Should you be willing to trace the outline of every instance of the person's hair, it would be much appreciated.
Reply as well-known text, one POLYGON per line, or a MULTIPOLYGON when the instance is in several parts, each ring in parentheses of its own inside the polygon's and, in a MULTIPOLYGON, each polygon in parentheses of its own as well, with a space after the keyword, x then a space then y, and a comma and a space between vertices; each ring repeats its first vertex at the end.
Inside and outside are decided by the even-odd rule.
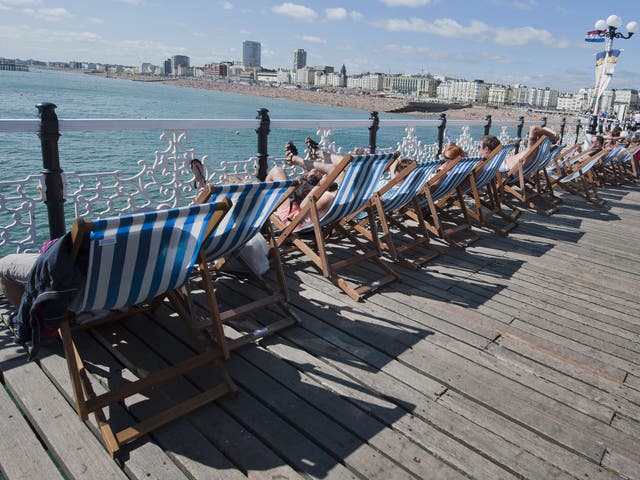
POLYGON ((489 149, 489 151, 492 151, 501 144, 500 140, 495 136, 493 135, 483 135, 479 140, 479 144, 481 147, 483 146, 489 149))
POLYGON ((596 135, 594 138, 596 139, 599 145, 599 146, 603 146, 604 142, 604 137, 601 135, 596 135))
POLYGON ((459 146, 455 145, 449 145, 444 149, 443 154, 443 156, 447 157, 449 159, 454 159, 461 156, 465 156, 465 152, 459 146))
POLYGON ((402 158, 397 161, 397 164, 395 168, 395 172, 396 174, 400 172, 414 163, 415 163, 415 161, 409 158, 402 158))

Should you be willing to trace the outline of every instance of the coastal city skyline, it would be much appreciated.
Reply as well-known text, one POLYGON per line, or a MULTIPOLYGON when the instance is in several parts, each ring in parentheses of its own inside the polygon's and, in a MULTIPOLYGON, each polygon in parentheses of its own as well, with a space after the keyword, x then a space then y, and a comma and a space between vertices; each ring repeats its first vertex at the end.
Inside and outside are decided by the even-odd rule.
MULTIPOLYGON (((291 68, 293 52, 303 48, 307 54, 307 64, 345 65, 349 74, 369 72, 443 75, 499 83, 549 87, 563 91, 574 91, 594 84, 594 56, 604 45, 584 42, 584 36, 596 20, 615 13, 622 17, 624 33, 626 22, 639 19, 628 16, 634 10, 630 1, 618 1, 615 7, 603 7, 601 2, 587 1, 575 6, 540 0, 485 0, 474 2, 427 0, 390 0, 354 1, 343 4, 324 2, 261 2, 253 1, 183 2, 179 11, 169 11, 147 0, 110 0, 97 6, 74 0, 0 0, 0 38, 3 57, 52 61, 89 61, 138 66, 145 62, 158 64, 175 55, 189 55, 192 65, 242 59, 242 41, 249 40, 261 43, 261 63, 264 68, 291 68)), ((640 83, 640 40, 640 35, 627 40, 614 40, 615 47, 623 50, 610 87, 639 89, 640 83)))

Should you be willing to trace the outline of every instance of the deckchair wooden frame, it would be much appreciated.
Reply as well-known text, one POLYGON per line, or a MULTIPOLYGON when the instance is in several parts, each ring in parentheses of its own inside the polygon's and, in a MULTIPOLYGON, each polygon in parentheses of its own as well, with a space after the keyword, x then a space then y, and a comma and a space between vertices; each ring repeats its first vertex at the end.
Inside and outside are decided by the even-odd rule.
MULTIPOLYGON (((242 346, 256 342, 265 337, 300 322, 288 306, 289 297, 280 252, 276 245, 272 226, 268 220, 273 210, 266 214, 267 220, 260 229, 262 234, 268 239, 270 264, 275 273, 276 281, 276 288, 272 289, 269 284, 236 254, 240 245, 221 257, 217 257, 214 252, 207 252, 208 260, 198 265, 196 276, 200 279, 205 293, 208 310, 207 318, 200 318, 199 327, 207 332, 219 345, 225 358, 229 358, 231 352, 242 346), (239 306, 220 310, 220 304, 216 296, 215 281, 214 276, 230 274, 223 271, 223 267, 232 257, 244 264, 247 278, 266 292, 267 296, 252 301, 248 301, 239 306), (261 326, 247 333, 230 338, 224 334, 224 325, 247 317, 255 312, 274 307, 278 309, 280 318, 269 324, 261 326)), ((274 209, 291 195, 298 185, 298 181, 294 180, 281 196, 279 201, 275 203, 274 209)), ((262 188, 270 188, 267 181, 262 188)), ((260 208, 259 204, 254 204, 253 208, 260 208)))
MULTIPOLYGON (((133 441, 172 421, 193 411, 223 396, 237 391, 236 387, 220 363, 222 353, 195 339, 200 352, 192 357, 175 365, 168 366, 122 386, 97 395, 93 389, 86 368, 73 338, 73 332, 90 328, 140 313, 144 310, 136 307, 130 311, 111 315, 94 322, 72 325, 73 313, 59 325, 58 335, 61 339, 69 373, 74 401, 80 421, 87 421, 89 413, 94 415, 105 446, 112 457, 116 457, 119 453, 122 445, 133 441), (209 366, 223 382, 133 425, 115 432, 104 415, 103 408, 193 371, 194 369, 209 366)), ((166 292, 145 303, 144 307, 155 307, 167 297, 189 331, 193 333, 197 331, 194 322, 194 310, 188 291, 183 287, 166 292)), ((72 228, 72 257, 75 261, 83 243, 93 228, 93 222, 76 219, 72 228)), ((230 208, 230 202, 218 202, 205 230, 205 237, 213 230, 230 208)), ((201 252, 197 255, 202 258, 201 252)))
MULTIPOLYGON (((411 173, 420 168, 430 168, 424 164, 420 165, 414 162, 408 166, 391 179, 376 192, 370 201, 375 208, 377 224, 382 232, 381 239, 379 235, 381 249, 389 255, 391 259, 415 270, 432 259, 440 255, 439 251, 432 246, 429 233, 424 225, 424 221, 418 222, 417 227, 413 228, 409 226, 402 220, 400 212, 410 203, 415 209, 415 197, 420 194, 422 190, 426 185, 426 181, 421 185, 408 185, 414 189, 413 198, 403 205, 399 205, 392 210, 386 207, 385 194, 395 188, 401 188, 405 181, 412 181, 411 173), (394 240, 394 236, 391 230, 390 225, 409 236, 411 240, 404 239, 400 244, 394 240), (409 259, 406 254, 414 250, 419 250, 420 254, 417 258, 409 259)), ((375 233, 370 230, 368 218, 362 219, 355 213, 349 220, 351 227, 371 241, 375 241, 374 237, 375 233)))
POLYGON ((607 151, 601 150, 591 155, 585 155, 578 158, 574 163, 570 163, 571 158, 559 169, 560 173, 558 177, 549 179, 553 184, 558 186, 571 193, 582 196, 590 203, 601 207, 606 201, 600 197, 597 192, 597 180, 593 172, 593 168, 605 155, 607 151))
MULTIPOLYGON (((509 231, 517 226, 517 217, 521 214, 519 210, 515 209, 510 213, 505 212, 502 207, 498 193, 497 184, 497 177, 499 173, 496 168, 496 174, 482 185, 478 184, 477 177, 496 160, 496 156, 502 157, 502 162, 506 155, 516 144, 512 144, 504 146, 500 145, 493 150, 487 157, 474 168, 468 178, 469 184, 469 188, 467 192, 462 192, 470 196, 473 200, 475 207, 466 206, 466 210, 469 218, 482 225, 502 235, 506 235, 509 231), (504 225, 499 225, 489 220, 493 216, 499 217, 506 222, 504 225)), ((453 202, 462 209, 462 203, 459 198, 452 193, 453 202)))
POLYGON ((447 178, 460 162, 470 162, 475 161, 477 166, 480 160, 475 157, 466 157, 450 164, 432 177, 428 182, 420 197, 415 200, 418 208, 406 209, 405 215, 418 223, 422 223, 428 232, 455 248, 464 248, 482 237, 472 229, 471 223, 463 197, 460 185, 469 175, 461 179, 454 185, 447 185, 448 190, 440 194, 434 200, 434 195, 438 193, 447 178), (463 218, 462 222, 454 220, 443 208, 449 202, 453 195, 458 199, 463 218), (440 214, 449 215, 447 219, 453 222, 455 226, 445 228, 440 218, 440 214), (467 232, 469 236, 459 241, 453 237, 461 232, 467 232), (432 221, 430 222, 426 217, 422 209, 427 206, 432 221))
MULTIPOLYGON (((276 215, 272 215, 272 221, 279 231, 276 235, 276 245, 285 252, 290 253, 289 246, 303 254, 322 272, 323 276, 331 281, 355 301, 360 301, 366 295, 400 278, 396 272, 382 260, 382 253, 379 239, 375 233, 373 242, 375 249, 371 248, 347 228, 349 216, 361 208, 355 208, 337 221, 322 224, 317 205, 319 199, 349 167, 356 158, 366 162, 368 159, 361 159, 362 155, 347 154, 319 184, 310 193, 306 204, 287 225, 276 215), (375 266, 382 272, 382 276, 368 283, 357 283, 355 286, 341 274, 341 271, 366 261, 375 266), (327 246, 329 239, 336 236, 347 237, 362 254, 353 255, 346 259, 331 262, 327 246), (307 215, 311 217, 312 239, 303 232, 297 232, 300 223, 307 215)), ((373 205, 369 204, 364 207, 371 231, 376 232, 373 205)), ((399 157, 396 151, 387 163, 386 168, 399 157)), ((365 205, 369 199, 361 199, 365 205)))
POLYGON ((545 136, 541 136, 528 151, 527 155, 521 158, 519 162, 503 175, 498 184, 500 199, 502 203, 507 205, 511 208, 517 208, 512 201, 507 199, 507 194, 521 204, 533 209, 539 214, 547 216, 557 212, 558 208, 553 201, 541 194, 540 181, 541 167, 547 160, 540 150, 543 142, 552 142, 545 136), (543 204, 544 208, 539 207, 537 200, 543 204))

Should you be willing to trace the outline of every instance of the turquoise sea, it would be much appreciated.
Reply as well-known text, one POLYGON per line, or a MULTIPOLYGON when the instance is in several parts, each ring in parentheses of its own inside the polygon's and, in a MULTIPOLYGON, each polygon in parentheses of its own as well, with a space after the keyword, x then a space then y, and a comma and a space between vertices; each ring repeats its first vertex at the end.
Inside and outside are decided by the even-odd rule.
MULTIPOLYGON (((259 108, 268 108, 271 119, 357 119, 368 120, 370 112, 338 107, 175 86, 154 82, 140 82, 73 73, 34 70, 27 72, 0 71, 0 118, 37 119, 36 103, 54 102, 59 119, 100 118, 129 118, 140 119, 153 118, 254 119, 259 108)), ((60 159, 63 170, 81 173, 122 170, 126 173, 136 173, 138 160, 153 161, 155 151, 164 149, 167 145, 159 140, 160 131, 139 132, 118 131, 114 132, 64 132, 59 142, 60 159)), ((214 161, 247 159, 257 153, 256 133, 253 129, 189 131, 188 147, 193 148, 198 156, 207 155, 214 161)), ((35 134, 0 134, 0 156, 6 179, 18 179, 41 170, 41 157, 39 139, 35 134)), ((282 157, 284 144, 290 139, 302 147, 306 136, 315 136, 316 131, 272 129, 269 138, 269 155, 282 157)), ((355 146, 368 146, 368 129, 335 129, 331 139, 347 150, 355 146)), ((378 133, 378 145, 382 147, 395 147, 405 133, 403 128, 381 128, 378 133)), ((435 129, 422 128, 417 133, 420 139, 428 143, 434 142, 437 134, 435 129)), ((402 116, 382 113, 380 118, 402 118, 402 116)))
MULTIPOLYGON (((54 71, 33 70, 28 72, 0 71, 0 119, 38 119, 38 112, 35 105, 42 102, 55 103, 58 119, 117 118, 144 119, 255 119, 259 108, 268 108, 271 119, 356 119, 368 121, 370 114, 366 111, 192 88, 187 88, 154 82, 141 82, 54 71)), ((61 168, 68 173, 92 173, 121 171, 123 177, 132 176, 140 172, 140 160, 149 165, 155 160, 155 152, 165 150, 169 142, 160 139, 161 131, 67 132, 63 131, 58 143, 61 168)), ((193 148, 198 158, 208 154, 210 162, 246 160, 257 153, 257 136, 253 128, 235 129, 189 130, 185 148, 193 148)), ((34 133, 0 133, 0 159, 4 181, 22 180, 31 175, 38 175, 42 170, 42 158, 39 136, 34 133)), ((305 136, 315 137, 315 130, 273 128, 269 136, 269 155, 282 158, 284 144, 291 139, 303 150, 305 136)), ((356 146, 368 146, 369 129, 362 128, 334 129, 330 139, 347 152, 356 146)), ((378 132, 377 146, 395 148, 406 133, 404 127, 383 127, 378 132)), ((40 242, 47 238, 48 231, 45 204, 39 204, 34 219, 38 227, 37 236, 40 242)), ((416 136, 424 143, 433 143, 437 137, 437 128, 419 127, 416 136)), ((0 228, 13 224, 15 219, 6 212, 0 212, 0 228)), ((69 223, 73 218, 72 205, 66 203, 65 208, 69 223)), ((381 119, 410 117, 380 113, 381 119)), ((471 135, 479 138, 481 127, 471 128, 471 135)), ((461 132, 459 127, 448 132, 453 139, 461 132)), ((0 245, 0 254, 8 253, 12 247, 0 245)))

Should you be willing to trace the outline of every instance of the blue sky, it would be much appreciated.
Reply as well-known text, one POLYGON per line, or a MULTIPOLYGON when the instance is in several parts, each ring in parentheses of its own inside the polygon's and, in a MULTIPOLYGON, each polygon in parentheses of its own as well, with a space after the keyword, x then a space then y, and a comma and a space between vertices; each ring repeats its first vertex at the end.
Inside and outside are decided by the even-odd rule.
MULTIPOLYGON (((91 61, 139 66, 143 61, 158 64, 174 54, 189 55, 193 65, 241 58, 243 39, 262 43, 262 65, 267 68, 290 67, 294 49, 303 48, 308 52, 308 64, 346 65, 348 74, 364 72, 436 74, 501 83, 515 83, 573 91, 594 84, 593 54, 603 45, 584 43, 584 36, 597 20, 615 13, 623 17, 621 31, 626 33, 625 24, 632 20, 640 21, 640 9, 636 0, 609 2, 586 0, 304 0, 281 1, 259 0, 184 0, 177 2, 157 0, 0 0, 0 56, 25 59, 31 58, 49 61, 91 61)), ((614 40, 614 48, 624 49, 609 88, 640 88, 640 33, 628 40, 614 40)))

